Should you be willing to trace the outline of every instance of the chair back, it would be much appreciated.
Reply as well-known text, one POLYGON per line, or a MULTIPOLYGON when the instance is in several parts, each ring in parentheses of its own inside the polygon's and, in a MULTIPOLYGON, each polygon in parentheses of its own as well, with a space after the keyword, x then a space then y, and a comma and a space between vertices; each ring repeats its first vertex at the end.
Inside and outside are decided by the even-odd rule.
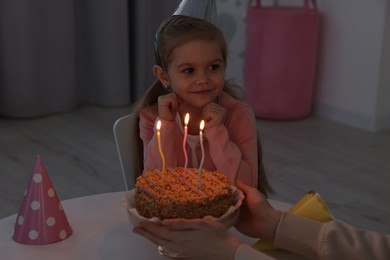
POLYGON ((124 180, 126 190, 134 188, 135 182, 134 184, 135 169, 133 159, 134 158, 133 154, 134 144, 132 144, 133 130, 132 124, 135 114, 130 114, 120 118, 116 120, 113 127, 113 131, 121 167, 122 173, 124 180))

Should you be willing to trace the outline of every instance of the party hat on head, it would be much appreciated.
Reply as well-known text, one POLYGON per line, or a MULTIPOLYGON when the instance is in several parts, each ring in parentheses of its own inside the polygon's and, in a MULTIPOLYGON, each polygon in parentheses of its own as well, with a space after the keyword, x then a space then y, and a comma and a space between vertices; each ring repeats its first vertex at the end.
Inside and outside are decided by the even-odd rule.
POLYGON ((35 166, 30 178, 28 184, 19 212, 17 216, 12 236, 13 240, 22 244, 39 245, 49 244, 63 240, 70 236, 72 234, 72 230, 68 222, 67 218, 48 175, 41 159, 39 155, 38 155, 35 162, 35 166))
POLYGON ((217 17, 216 0, 183 0, 177 8, 173 15, 180 15, 194 17, 201 19, 203 19, 212 23, 216 23, 217 17))

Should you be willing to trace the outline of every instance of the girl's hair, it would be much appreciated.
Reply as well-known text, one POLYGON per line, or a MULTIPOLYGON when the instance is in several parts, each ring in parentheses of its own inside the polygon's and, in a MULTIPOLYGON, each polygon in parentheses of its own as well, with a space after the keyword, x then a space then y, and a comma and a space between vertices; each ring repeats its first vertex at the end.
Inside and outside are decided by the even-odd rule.
POLYGON ((192 17, 184 16, 173 16, 161 25, 155 37, 155 63, 165 69, 167 69, 170 62, 172 52, 178 47, 192 40, 198 40, 215 41, 219 44, 224 65, 226 68, 227 60, 227 46, 222 32, 213 24, 204 20, 192 17))
MULTIPOLYGON (((155 64, 160 66, 166 71, 171 60, 171 55, 174 49, 192 40, 198 40, 215 41, 219 44, 225 68, 226 67, 228 53, 226 41, 220 29, 211 23, 201 19, 187 16, 172 16, 161 24, 155 37, 155 64)), ((139 122, 139 111, 145 108, 157 103, 158 96, 170 93, 157 78, 147 90, 143 96, 134 104, 132 110, 135 115, 132 122, 133 132, 133 142, 136 146, 134 150, 134 160, 135 172, 139 174, 135 178, 142 174, 143 170, 143 143, 140 137, 139 122)), ((272 189, 267 180, 262 164, 260 140, 258 134, 258 147, 259 181, 258 186, 259 190, 265 194, 272 189)), ((230 81, 226 81, 223 90, 236 99, 243 99, 242 88, 230 81)))

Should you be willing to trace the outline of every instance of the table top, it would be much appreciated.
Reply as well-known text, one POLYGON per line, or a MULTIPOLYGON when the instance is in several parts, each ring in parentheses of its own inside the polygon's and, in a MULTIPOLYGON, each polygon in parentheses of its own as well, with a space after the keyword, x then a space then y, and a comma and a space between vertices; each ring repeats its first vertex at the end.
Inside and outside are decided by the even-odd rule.
MULTIPOLYGON (((88 196, 67 200, 61 202, 69 222, 73 230, 73 234, 63 241, 46 245, 26 245, 15 242, 11 236, 16 218, 16 214, 0 220, 0 259, 5 260, 12 259, 26 259, 30 260, 53 259, 119 259, 166 259, 158 254, 157 246, 144 238, 132 232, 132 224, 128 221, 126 210, 122 202, 122 198, 126 192, 118 192, 106 193, 88 196)), ((298 256, 285 251, 269 251, 269 254, 277 259, 281 258, 286 259, 303 259, 298 256)), ((230 230, 234 234, 242 241, 250 244, 254 243, 256 239, 244 236, 233 228, 230 230)), ((270 203, 275 207, 282 210, 286 210, 292 205, 270 199, 270 203)))

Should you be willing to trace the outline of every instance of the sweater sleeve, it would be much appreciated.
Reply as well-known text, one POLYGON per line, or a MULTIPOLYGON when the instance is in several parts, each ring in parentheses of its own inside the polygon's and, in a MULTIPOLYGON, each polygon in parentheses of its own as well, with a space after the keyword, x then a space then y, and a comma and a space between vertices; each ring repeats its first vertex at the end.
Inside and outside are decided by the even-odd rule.
POLYGON ((345 223, 336 220, 324 223, 312 220, 299 216, 288 213, 283 213, 277 231, 275 239, 275 246, 284 249, 303 255, 311 259, 390 259, 390 236, 375 232, 355 228, 345 223))
POLYGON ((238 180, 255 188, 257 184, 257 141, 256 122, 253 112, 249 106, 241 103, 241 104, 234 107, 234 109, 230 109, 228 117, 224 125, 218 126, 205 130, 205 136, 209 144, 210 153, 213 162, 218 170, 222 172, 235 184, 238 180))

